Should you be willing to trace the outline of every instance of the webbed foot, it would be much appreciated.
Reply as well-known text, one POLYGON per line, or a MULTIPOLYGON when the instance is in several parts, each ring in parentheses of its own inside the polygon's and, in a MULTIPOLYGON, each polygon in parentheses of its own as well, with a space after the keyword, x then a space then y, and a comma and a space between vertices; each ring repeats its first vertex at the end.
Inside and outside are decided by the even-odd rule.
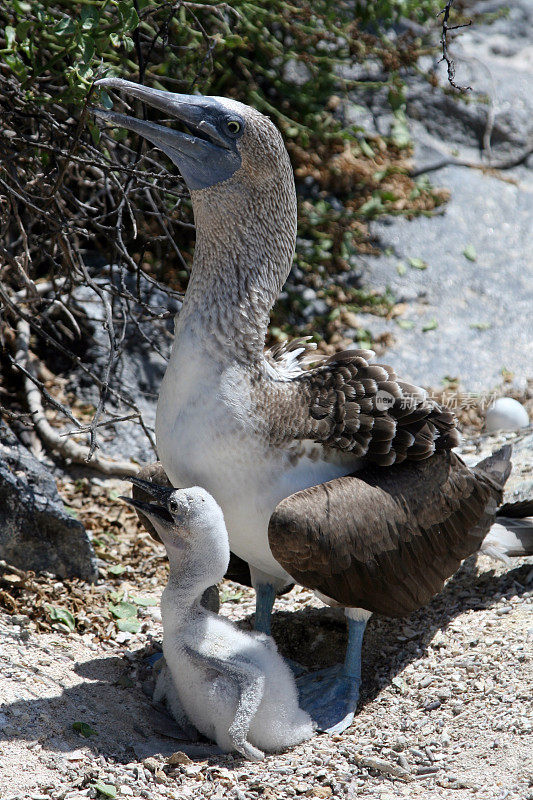
POLYGON ((306 710, 316 724, 319 731, 334 734, 340 733, 349 727, 354 717, 359 698, 360 679, 347 675, 343 665, 339 664, 316 672, 306 673, 297 678, 296 682, 299 693, 299 703, 302 709, 306 710))

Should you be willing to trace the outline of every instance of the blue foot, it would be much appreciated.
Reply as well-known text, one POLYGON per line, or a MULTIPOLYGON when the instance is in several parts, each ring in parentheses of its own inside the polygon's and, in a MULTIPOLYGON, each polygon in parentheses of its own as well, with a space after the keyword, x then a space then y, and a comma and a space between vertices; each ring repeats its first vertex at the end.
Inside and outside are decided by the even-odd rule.
POLYGON ((291 670, 295 679, 297 680, 304 675, 309 674, 309 670, 304 666, 293 660, 285 658, 285 662, 291 670))
POLYGON ((309 713, 316 724, 319 731, 334 734, 340 733, 350 726, 353 720, 358 702, 360 681, 344 673, 344 665, 339 664, 316 672, 305 674, 296 679, 300 706, 309 713))
POLYGON ((320 731, 332 734, 340 733, 349 727, 354 717, 359 698, 359 690, 361 682, 361 647, 367 620, 348 618, 348 642, 344 664, 331 667, 316 672, 303 675, 297 679, 300 706, 309 713, 320 731))

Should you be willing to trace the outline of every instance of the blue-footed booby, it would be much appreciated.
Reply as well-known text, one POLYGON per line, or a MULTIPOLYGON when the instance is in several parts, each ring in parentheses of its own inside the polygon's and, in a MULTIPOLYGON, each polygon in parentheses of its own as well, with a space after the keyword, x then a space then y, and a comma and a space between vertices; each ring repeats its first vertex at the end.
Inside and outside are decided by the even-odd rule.
POLYGON ((257 598, 255 626, 268 634, 275 593, 295 581, 316 591, 324 602, 346 608, 349 641, 343 665, 299 678, 301 703, 322 730, 339 732, 351 723, 359 695, 361 642, 369 615, 375 611, 400 617, 427 602, 467 556, 479 548, 493 520, 509 468, 510 448, 504 449, 479 470, 470 470, 451 449, 459 442, 453 414, 429 398, 424 390, 398 379, 392 367, 371 363, 373 352, 362 350, 346 351, 308 366, 310 346, 300 340, 264 354, 269 313, 290 271, 296 239, 296 198, 293 173, 281 135, 273 123, 256 110, 228 98, 183 95, 152 89, 113 77, 96 82, 136 98, 187 126, 188 133, 107 110, 95 112, 103 121, 135 131, 162 150, 177 165, 191 192, 197 235, 192 272, 183 305, 176 320, 174 344, 159 395, 156 420, 157 448, 162 467, 173 487, 203 486, 222 508, 232 551, 248 563, 257 598))
POLYGON ((175 718, 187 732, 192 721, 197 730, 216 741, 224 751, 237 751, 251 760, 263 760, 265 751, 280 752, 313 736, 313 726, 310 716, 299 707, 296 685, 291 670, 280 655, 272 638, 262 633, 241 631, 230 621, 204 608, 200 600, 206 590, 223 579, 229 561, 230 549, 222 511, 211 495, 199 487, 177 490, 141 480, 138 484, 152 499, 150 503, 123 497, 149 519, 165 546, 169 560, 169 579, 161 599, 164 663, 156 685, 154 700, 166 700, 175 718))

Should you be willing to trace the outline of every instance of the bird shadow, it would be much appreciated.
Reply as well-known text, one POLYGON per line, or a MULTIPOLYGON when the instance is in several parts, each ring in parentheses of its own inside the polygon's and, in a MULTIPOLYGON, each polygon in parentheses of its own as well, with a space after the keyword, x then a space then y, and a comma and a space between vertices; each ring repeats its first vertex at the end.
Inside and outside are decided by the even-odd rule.
MULTIPOLYGON (((153 645, 137 650, 131 659, 104 656, 73 664, 68 682, 76 676, 83 680, 65 687, 63 678, 55 678, 34 666, 30 672, 38 680, 26 688, 35 696, 3 704, 0 714, 0 741, 18 739, 38 742, 43 749, 67 755, 87 745, 94 752, 123 763, 157 754, 170 755, 180 749, 194 760, 210 760, 230 767, 239 765, 202 737, 192 743, 161 706, 155 705, 143 690, 143 681, 152 671, 153 645), (85 739, 75 723, 87 723, 91 729, 85 739), (43 684, 54 691, 53 696, 45 696, 43 684)), ((526 563, 500 575, 490 571, 478 573, 474 556, 465 562, 431 603, 408 617, 392 619, 375 616, 369 622, 363 646, 361 706, 370 703, 406 666, 426 653, 438 631, 445 631, 457 616, 471 610, 487 609, 503 600, 526 593, 532 565, 526 563)), ((272 631, 281 653, 311 669, 343 661, 346 641, 346 627, 342 613, 332 609, 306 608, 294 611, 279 611, 273 615, 272 631)), ((252 616, 241 621, 242 627, 250 627, 252 616)), ((468 651, 475 655, 476 638, 468 651)))
MULTIPOLYGON (((502 601, 525 593, 531 580, 531 564, 525 563, 502 574, 495 574, 493 570, 479 573, 476 565, 477 554, 466 560, 437 596, 427 605, 408 616, 396 619, 373 615, 369 621, 365 634, 362 651, 362 682, 360 708, 370 702, 404 670, 407 665, 423 657, 439 631, 445 632, 456 617, 471 610, 480 611, 489 608, 502 601)), ((343 661, 347 639, 345 619, 341 610, 305 608, 290 612, 281 611, 272 616, 272 633, 280 651, 286 658, 297 661, 309 669, 316 669, 343 661)), ((468 651, 474 656, 477 640, 473 637, 468 651)), ((246 622, 249 626, 253 618, 249 617, 246 622)))

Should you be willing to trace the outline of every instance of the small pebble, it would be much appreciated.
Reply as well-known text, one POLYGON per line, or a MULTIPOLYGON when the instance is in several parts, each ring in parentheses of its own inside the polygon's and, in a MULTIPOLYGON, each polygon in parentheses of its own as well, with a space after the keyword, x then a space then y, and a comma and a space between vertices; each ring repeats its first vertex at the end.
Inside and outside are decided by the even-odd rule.
POLYGON ((401 753, 398 758, 398 761, 401 767, 407 771, 409 771, 410 767, 407 759, 403 753, 401 753))

